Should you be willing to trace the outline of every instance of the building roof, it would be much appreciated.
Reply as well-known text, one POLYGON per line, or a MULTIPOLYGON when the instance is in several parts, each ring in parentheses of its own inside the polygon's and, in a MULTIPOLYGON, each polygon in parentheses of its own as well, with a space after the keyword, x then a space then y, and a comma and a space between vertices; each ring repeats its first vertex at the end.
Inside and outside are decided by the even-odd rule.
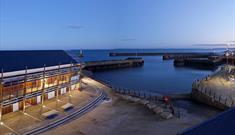
POLYGON ((66 64, 77 63, 73 58, 68 55, 65 51, 61 50, 34 50, 32 51, 0 51, 0 69, 3 69, 4 72, 9 72, 23 70, 27 67, 29 69, 39 68, 44 67, 44 65, 48 67, 49 66, 53 66, 61 64, 61 65, 66 64))
POLYGON ((223 112, 217 116, 198 125, 194 127, 187 129, 181 133, 177 134, 178 135, 234 135, 235 131, 235 109, 234 107, 230 109, 224 112, 223 112))

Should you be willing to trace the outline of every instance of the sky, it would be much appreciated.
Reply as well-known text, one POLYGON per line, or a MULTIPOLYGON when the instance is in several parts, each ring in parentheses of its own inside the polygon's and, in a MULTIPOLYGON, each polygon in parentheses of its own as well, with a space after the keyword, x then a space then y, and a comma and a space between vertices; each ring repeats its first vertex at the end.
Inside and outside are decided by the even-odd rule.
POLYGON ((197 44, 216 44, 225 43, 229 41, 235 41, 235 0, 0 0, 0 49, 5 50, 57 49, 104 49, 127 48, 190 48, 197 44))

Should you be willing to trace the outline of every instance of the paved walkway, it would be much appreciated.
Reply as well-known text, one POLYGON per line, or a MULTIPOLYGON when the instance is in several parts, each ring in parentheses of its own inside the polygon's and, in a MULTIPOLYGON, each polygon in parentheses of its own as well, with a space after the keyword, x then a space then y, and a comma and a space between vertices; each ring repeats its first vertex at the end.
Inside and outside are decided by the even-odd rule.
POLYGON ((38 105, 27 107, 25 113, 22 112, 22 111, 10 113, 3 116, 3 123, 0 127, 0 135, 5 134, 12 132, 16 134, 22 134, 30 130, 41 126, 54 121, 65 116, 78 109, 85 105, 93 99, 97 97, 98 93, 96 93, 96 90, 92 87, 85 85, 83 91, 81 92, 77 90, 71 91, 71 93, 66 93, 66 94, 59 97, 59 101, 56 100, 56 98, 50 100, 46 100, 44 106, 45 107, 38 105), (46 119, 41 115, 44 113, 51 110, 55 110, 59 112, 58 116, 54 118, 50 119, 46 119), (61 107, 62 106, 66 104, 66 103, 70 103, 74 105, 74 108, 68 111, 64 111, 61 107))

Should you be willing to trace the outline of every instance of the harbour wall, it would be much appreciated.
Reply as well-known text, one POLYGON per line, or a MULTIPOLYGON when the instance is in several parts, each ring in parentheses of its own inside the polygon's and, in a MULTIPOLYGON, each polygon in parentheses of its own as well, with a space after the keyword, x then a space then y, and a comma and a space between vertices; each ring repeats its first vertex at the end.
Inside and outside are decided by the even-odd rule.
POLYGON ((205 58, 190 58, 186 59, 175 59, 174 62, 174 66, 177 67, 191 67, 201 69, 207 69, 212 70, 216 69, 219 65, 221 65, 225 63, 223 59, 213 60, 205 58))
POLYGON ((126 58, 128 59, 118 60, 112 60, 96 61, 86 62, 83 68, 83 69, 91 71, 95 71, 111 69, 123 68, 130 67, 136 67, 143 66, 144 62, 144 59, 140 58, 126 58))
POLYGON ((167 60, 179 58, 205 58, 210 56, 214 54, 212 53, 196 53, 192 52, 186 53, 159 53, 155 52, 143 53, 133 53, 129 52, 121 53, 120 53, 113 52, 109 53, 109 56, 113 57, 118 56, 163 56, 163 60, 167 60))

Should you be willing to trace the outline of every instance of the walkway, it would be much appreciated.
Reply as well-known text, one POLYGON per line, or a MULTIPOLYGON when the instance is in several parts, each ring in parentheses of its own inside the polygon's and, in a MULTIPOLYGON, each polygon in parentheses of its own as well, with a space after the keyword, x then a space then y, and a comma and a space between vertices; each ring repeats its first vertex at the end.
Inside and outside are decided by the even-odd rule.
POLYGON ((96 88, 86 85, 84 87, 82 92, 76 91, 78 90, 70 91, 72 92, 59 97, 59 102, 55 99, 47 100, 45 102, 44 107, 40 107, 39 105, 28 107, 24 114, 22 111, 11 113, 4 115, 2 125, 0 125, 0 134, 14 133, 17 134, 29 134, 40 133, 45 131, 51 128, 59 125, 69 121, 70 120, 75 117, 81 116, 93 108, 100 103, 103 99, 105 95, 104 94, 101 90, 97 90, 96 88), (59 112, 58 116, 49 119, 45 119, 41 114, 51 110, 55 110, 59 112), (66 104, 67 103, 71 103, 75 106, 72 110, 64 111, 61 107, 61 106, 66 104), (24 124, 19 124, 19 123, 23 123, 24 124))

